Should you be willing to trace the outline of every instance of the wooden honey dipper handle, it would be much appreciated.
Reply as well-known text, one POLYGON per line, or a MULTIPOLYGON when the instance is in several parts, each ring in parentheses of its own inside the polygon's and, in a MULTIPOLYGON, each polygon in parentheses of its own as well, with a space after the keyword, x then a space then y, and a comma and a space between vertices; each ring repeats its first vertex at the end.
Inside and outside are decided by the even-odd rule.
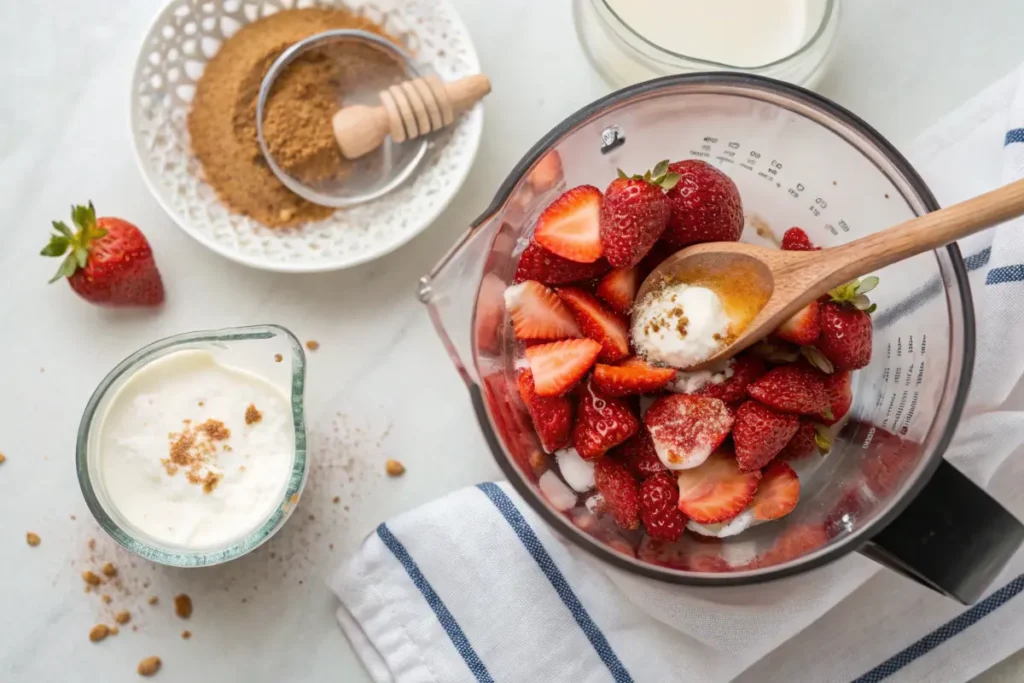
POLYGON ((359 158, 379 147, 389 134, 396 142, 412 140, 450 125, 455 119, 491 91, 489 78, 481 73, 443 84, 435 75, 399 83, 380 92, 381 106, 354 105, 342 108, 333 117, 332 122, 335 138, 343 155, 349 159, 359 158))

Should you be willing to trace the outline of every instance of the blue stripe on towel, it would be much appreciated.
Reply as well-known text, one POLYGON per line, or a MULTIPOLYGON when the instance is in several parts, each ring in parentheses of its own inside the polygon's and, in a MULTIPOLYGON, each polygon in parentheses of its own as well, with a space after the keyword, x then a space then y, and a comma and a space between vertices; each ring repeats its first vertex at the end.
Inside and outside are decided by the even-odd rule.
POLYGON ((1004 145, 1008 145, 1012 143, 1017 143, 1024 142, 1024 128, 1017 128, 1008 131, 1006 135, 1004 145))
POLYGON ((986 285, 1000 284, 1020 281, 1024 280, 1024 264, 1018 264, 1014 265, 994 268, 987 273, 986 280, 986 285))
POLYGON ((991 613, 1024 590, 1024 575, 1021 575, 985 599, 935 630, 873 669, 856 679, 853 683, 878 683, 934 649, 991 613))
POLYGON ((488 482, 477 485, 479 489, 489 498, 513 529, 547 578, 610 672, 616 683, 632 683, 633 679, 618 658, 600 629, 592 619, 528 523, 508 496, 495 484, 488 482))
POLYGON ((479 682, 484 683, 495 683, 459 625, 422 573, 402 543, 396 538, 385 524, 377 526, 377 535, 405 569, 410 578, 423 595, 455 647, 479 682))

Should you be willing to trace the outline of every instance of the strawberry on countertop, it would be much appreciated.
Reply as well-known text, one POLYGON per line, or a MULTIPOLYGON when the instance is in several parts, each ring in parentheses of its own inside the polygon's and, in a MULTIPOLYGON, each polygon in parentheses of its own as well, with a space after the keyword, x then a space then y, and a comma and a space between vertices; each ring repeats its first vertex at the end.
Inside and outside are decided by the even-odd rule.
POLYGON ((600 343, 602 348, 599 360, 605 363, 613 363, 624 359, 630 355, 627 324, 624 318, 606 308, 592 295, 581 289, 573 287, 564 287, 556 290, 558 295, 572 312, 576 321, 584 335, 600 343))
POLYGON ((164 302, 164 288, 149 243, 136 226, 121 219, 109 217, 97 217, 91 201, 87 206, 72 206, 72 222, 77 230, 73 233, 63 221, 52 222, 56 232, 41 252, 42 256, 57 257, 66 255, 59 270, 50 282, 64 277, 79 296, 93 303, 112 306, 154 306, 164 302))
POLYGON ((672 207, 670 218, 662 239, 676 248, 695 243, 718 241, 738 241, 742 232, 744 220, 741 198, 734 182, 725 174, 713 166, 701 160, 691 159, 670 164, 668 171, 680 174, 680 179, 667 195, 672 207))
POLYGON ((829 398, 824 385, 823 379, 826 375, 812 368, 799 365, 788 365, 773 369, 746 388, 749 395, 763 404, 782 412, 810 415, 819 415, 827 417, 830 415, 829 398))
POLYGON ((555 340, 578 337, 582 335, 571 313, 558 296, 551 290, 536 281, 527 281, 507 287, 504 293, 506 308, 510 314, 515 335, 518 339, 543 340, 555 340))
POLYGON ((609 450, 621 444, 638 432, 641 424, 629 404, 621 398, 616 398, 605 395, 590 380, 582 389, 576 424, 573 431, 573 445, 579 455, 587 461, 603 455, 609 450))
POLYGON ((871 358, 873 329, 870 315, 876 308, 865 295, 877 286, 879 279, 872 276, 859 280, 855 280, 829 291, 830 300, 822 306, 820 315, 821 335, 817 343, 818 349, 840 370, 853 370, 868 366, 871 358))
POLYGON ((676 371, 671 368, 663 368, 651 366, 641 359, 637 358, 629 358, 616 366, 597 363, 594 372, 594 382, 601 390, 610 396, 621 396, 653 393, 661 389, 676 377, 676 371))
POLYGON ((679 181, 679 174, 668 172, 669 161, 665 160, 657 164, 653 170, 641 175, 628 176, 619 169, 619 177, 608 186, 601 201, 600 222, 600 239, 606 259, 616 268, 629 268, 637 265, 652 248, 666 228, 671 210, 671 205, 665 194, 679 181))
POLYGON ((561 195, 540 214, 534 233, 534 240, 540 245, 556 255, 579 263, 593 263, 602 256, 602 244, 599 234, 599 220, 602 204, 602 197, 599 188, 587 185, 571 188, 561 195))
POLYGON ((595 293, 597 297, 605 302, 615 312, 624 316, 628 316, 633 305, 640 283, 636 268, 619 268, 611 271, 601 279, 596 288, 595 293))
POLYGON ((758 470, 743 472, 730 452, 720 449, 697 468, 679 471, 677 481, 679 492, 679 509, 691 519, 701 524, 709 524, 727 521, 742 512, 753 499, 762 475, 758 470))
POLYGON ((526 368, 518 374, 518 387, 520 395, 528 410, 538 436, 545 451, 550 453, 569 446, 572 428, 573 408, 572 400, 566 396, 540 396, 536 394, 532 372, 526 368))
POLYGON ((799 429, 800 421, 798 416, 775 411, 753 400, 748 400, 737 409, 732 433, 737 463, 742 471, 755 471, 763 467, 775 457, 793 437, 799 429))
POLYGON ((599 277, 612 268, 603 257, 591 263, 581 263, 564 258, 547 250, 535 241, 531 241, 520 257, 514 279, 516 283, 528 280, 535 280, 548 285, 565 284, 599 277))

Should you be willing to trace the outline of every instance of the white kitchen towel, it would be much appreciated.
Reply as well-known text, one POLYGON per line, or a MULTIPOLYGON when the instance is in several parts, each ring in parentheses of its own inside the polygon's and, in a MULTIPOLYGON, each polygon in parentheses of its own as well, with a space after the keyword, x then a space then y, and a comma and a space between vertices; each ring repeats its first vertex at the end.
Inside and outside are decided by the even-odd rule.
MULTIPOLYGON (((484 484, 454 493, 381 525, 332 577, 331 585, 339 598, 338 621, 375 681, 400 683, 482 681, 636 681, 641 683, 671 681, 767 683, 872 681, 960 683, 1024 646, 1024 631, 1012 626, 1024 618, 1024 599, 1013 599, 1024 587, 1024 554, 1018 554, 982 601, 968 610, 855 554, 811 573, 761 586, 696 590, 640 579, 598 565, 589 556, 558 538, 506 484, 484 484)), ((1024 354, 1012 348, 1024 332, 1024 313, 1017 304, 1024 295, 1024 237, 1019 220, 960 243, 971 275, 979 332, 974 380, 966 414, 947 457, 1019 516, 1024 514, 1016 489, 1024 479, 1024 391, 1019 385, 1024 369, 1024 354)), ((940 122, 909 150, 909 156, 945 205, 1024 176, 1024 70, 1007 77, 940 122)), ((923 282, 909 293, 905 309, 939 305, 940 283, 923 282)), ((875 324, 886 324, 884 309, 875 324)))

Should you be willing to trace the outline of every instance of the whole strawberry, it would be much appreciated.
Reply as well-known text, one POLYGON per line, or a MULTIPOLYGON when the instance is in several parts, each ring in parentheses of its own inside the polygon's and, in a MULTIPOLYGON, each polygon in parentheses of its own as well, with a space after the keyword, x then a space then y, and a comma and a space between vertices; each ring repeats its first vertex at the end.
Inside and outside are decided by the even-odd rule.
POLYGON ((665 471, 654 475, 645 480, 640 487, 639 504, 640 517, 648 535, 655 539, 669 542, 678 540, 686 526, 687 518, 679 509, 679 489, 674 476, 665 471))
POLYGON ((878 284, 878 278, 873 276, 859 280, 855 280, 829 291, 829 302, 821 306, 819 317, 821 332, 816 344, 818 349, 829 359, 837 370, 854 370, 867 366, 871 359, 873 329, 870 315, 876 308, 865 295, 878 284))
POLYGON ((63 277, 67 279, 72 289, 83 298, 93 303, 111 306, 156 306, 164 301, 164 289, 149 243, 136 226, 118 218, 106 217, 97 218, 91 201, 87 206, 72 206, 72 221, 77 230, 73 233, 63 221, 54 221, 53 226, 56 231, 41 252, 42 256, 57 257, 66 255, 51 283, 63 277))
POLYGON ((667 195, 672 207, 668 226, 661 238, 675 248, 695 243, 718 241, 738 241, 742 232, 744 221, 742 203, 736 185, 728 176, 704 161, 693 159, 673 163, 668 168, 669 172, 680 174, 680 179, 667 195))
POLYGON ((821 249, 812 244, 807 234, 802 228, 796 227, 791 227, 784 233, 781 244, 781 249, 789 251, 815 251, 821 249))
POLYGON ((595 463, 595 486, 603 497, 607 511, 611 514, 616 524, 623 529, 630 530, 638 529, 639 523, 638 499, 639 495, 637 482, 625 467, 620 463, 608 457, 602 457, 595 463))
POLYGON ((600 222, 600 240, 606 260, 617 268, 630 268, 639 263, 655 244, 666 228, 671 210, 671 205, 665 194, 680 180, 678 174, 668 172, 668 160, 664 160, 643 175, 628 176, 620 170, 619 177, 608 186, 601 201, 600 222))

